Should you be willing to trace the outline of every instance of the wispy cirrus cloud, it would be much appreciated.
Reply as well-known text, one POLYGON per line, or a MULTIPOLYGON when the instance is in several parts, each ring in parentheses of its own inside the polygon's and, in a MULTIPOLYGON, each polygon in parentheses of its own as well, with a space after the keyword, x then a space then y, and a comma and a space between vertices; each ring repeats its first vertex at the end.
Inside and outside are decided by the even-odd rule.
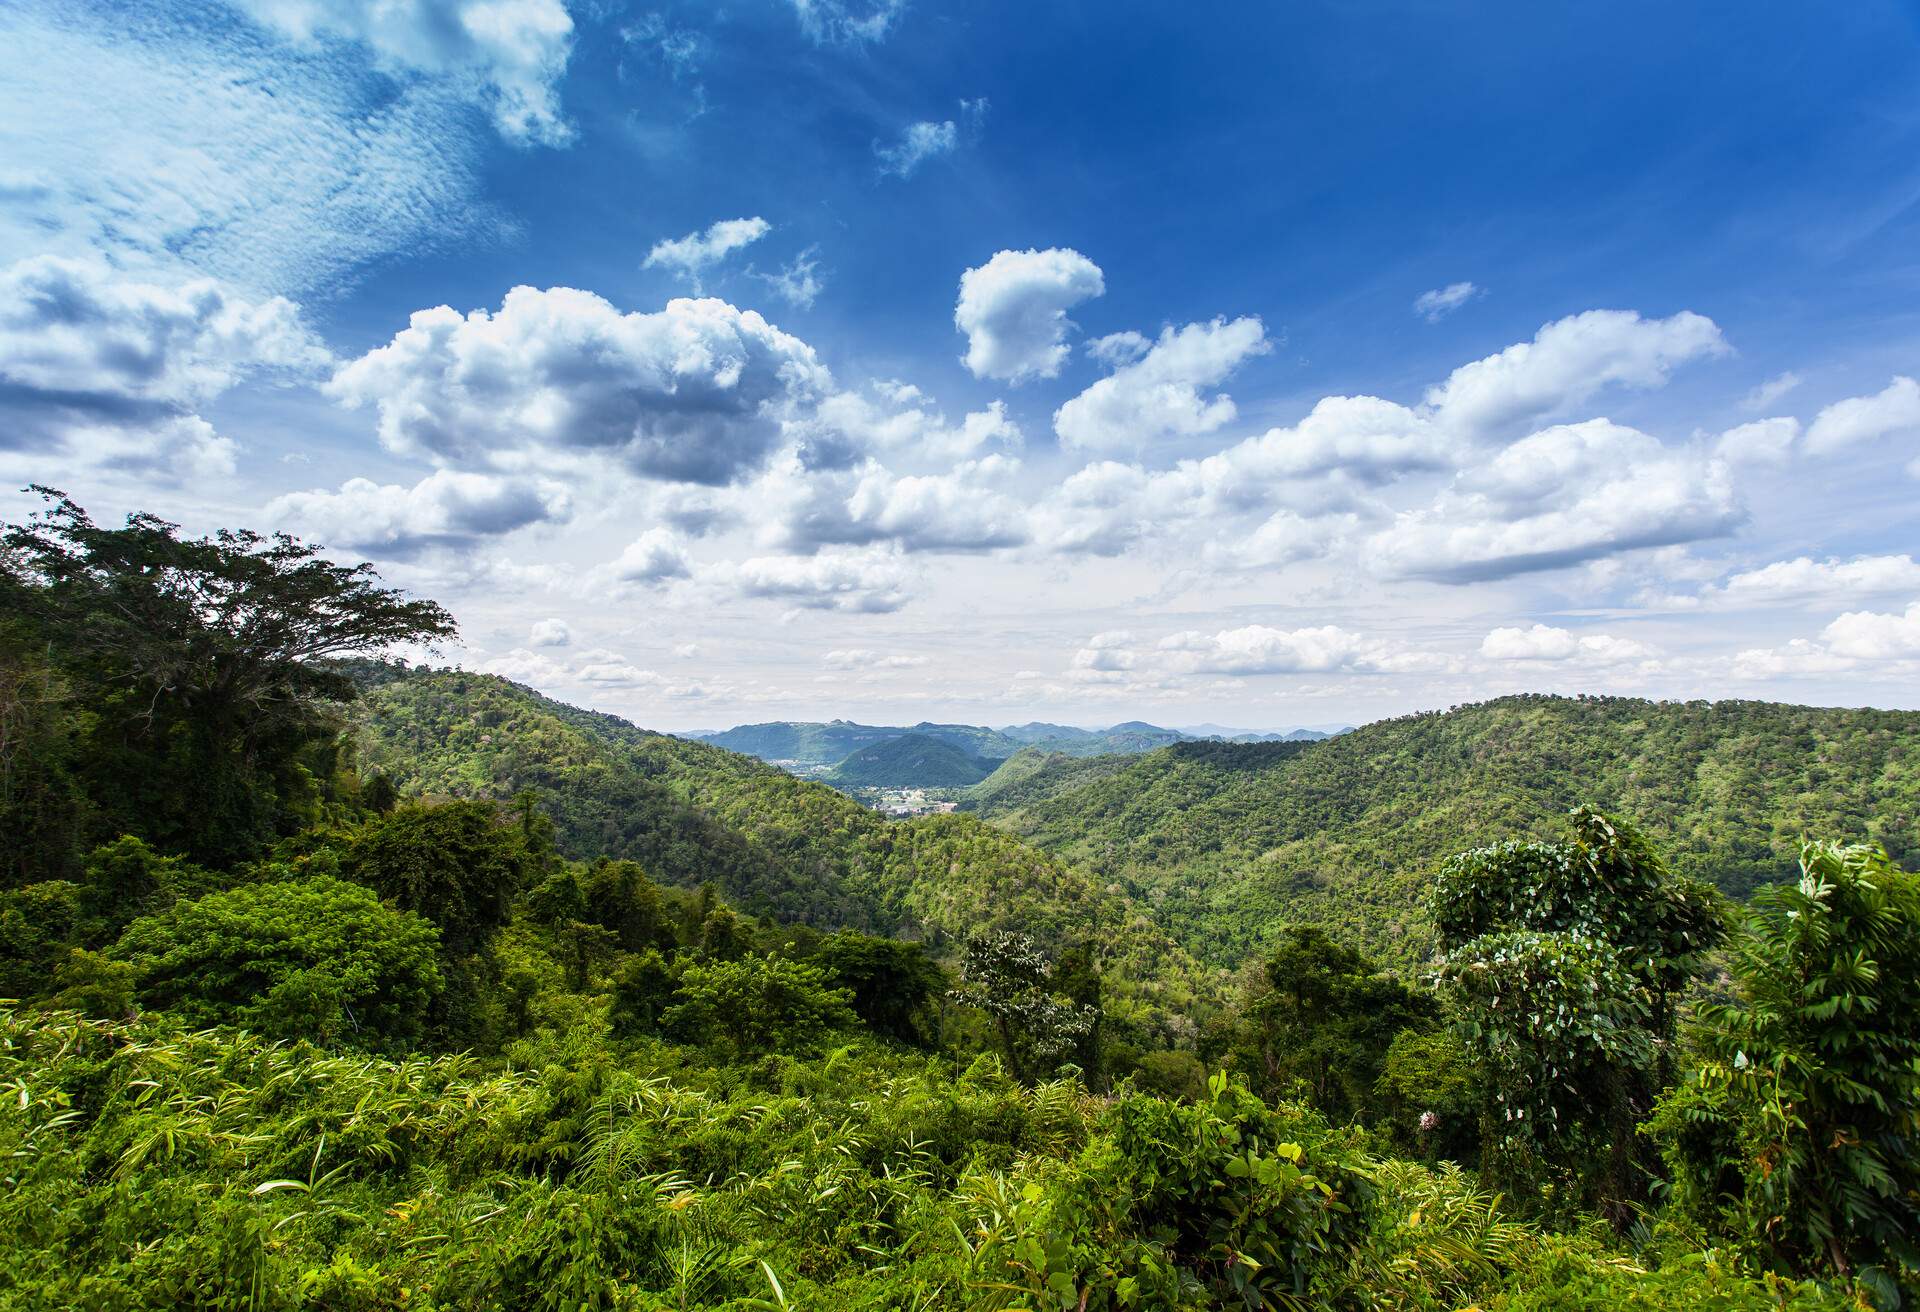
POLYGON ((906 6, 906 0, 789 0, 803 33, 817 45, 862 45, 885 40, 906 6))
POLYGON ((1485 294, 1485 289, 1470 281, 1460 281, 1422 293, 1413 304, 1414 312, 1430 323, 1436 323, 1474 299, 1485 294))
POLYGON ((910 178, 931 160, 954 153, 964 141, 979 131, 989 107, 985 98, 960 100, 958 119, 916 121, 908 124, 893 139, 874 142, 873 148, 881 175, 904 179, 910 178))
POLYGON ((399 5, 386 0, 229 0, 268 30, 299 44, 324 48, 330 44, 367 51, 376 69, 402 75, 422 75, 445 79, 484 104, 500 132, 513 142, 564 146, 574 135, 559 105, 558 84, 571 52, 574 24, 562 0, 419 0, 399 5))
POLYGON ((17 53, 0 85, 0 159, 5 159, 14 198, 0 210, 0 258, 42 253, 104 258, 144 278, 177 281, 202 274, 252 296, 293 295, 332 287, 392 251, 429 251, 456 238, 484 236, 501 228, 500 216, 479 196, 476 180, 483 146, 494 134, 475 116, 469 88, 425 76, 394 83, 363 56, 302 48, 269 31, 221 23, 218 11, 157 5, 120 9, 0 7, 0 46, 17 53))
POLYGON ((771 224, 758 216, 718 221, 703 230, 693 232, 679 238, 661 240, 652 247, 643 262, 643 267, 668 269, 684 279, 699 293, 703 273, 723 262, 730 255, 758 241, 771 231, 771 224))

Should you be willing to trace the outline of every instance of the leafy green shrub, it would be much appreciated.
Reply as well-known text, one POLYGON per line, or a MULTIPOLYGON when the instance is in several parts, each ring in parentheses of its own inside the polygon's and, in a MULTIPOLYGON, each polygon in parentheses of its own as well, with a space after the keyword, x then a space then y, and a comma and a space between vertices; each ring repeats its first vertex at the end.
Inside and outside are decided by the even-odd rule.
POLYGON ((962 969, 962 983, 949 994, 955 1002, 980 1009, 993 1023, 1002 1056, 1016 1073, 1029 1077, 1051 1073, 1093 1029, 1099 1017, 1096 1008, 1081 1005, 1055 991, 1053 973, 1038 945, 1028 934, 989 932, 974 936, 967 942, 962 969))
POLYGON ((1138 1094, 1124 1095, 1100 1121, 1100 1134, 1068 1165, 1042 1172, 1021 1190, 992 1179, 976 1182, 971 1199, 980 1243, 972 1249, 976 1291, 1005 1290, 1031 1301, 1026 1306, 1088 1309, 1310 1306, 1342 1277, 1371 1192, 1358 1153, 1339 1143, 1313 1114, 1270 1109, 1240 1084, 1216 1074, 1199 1102, 1177 1104, 1138 1094))
POLYGON ((1434 1024, 1434 1000, 1376 969, 1373 962, 1316 926, 1287 926, 1242 999, 1231 1051, 1257 1091, 1270 1099, 1303 1097, 1331 1117, 1343 1120, 1376 1110, 1375 1086, 1393 1037, 1403 1029, 1434 1024))
POLYGON ((1445 977, 1465 1018, 1462 1038, 1493 1107, 1491 1133, 1506 1154, 1502 1168, 1513 1173, 1533 1159, 1578 1164, 1622 1132, 1631 1136, 1632 1082, 1657 1060, 1647 1001, 1621 950, 1578 934, 1511 931, 1473 939, 1471 953, 1449 960, 1445 977))
POLYGON ((1458 1033, 1451 1029, 1428 1031, 1408 1029, 1397 1034, 1381 1060, 1381 1070, 1375 1092, 1383 1114, 1383 1127, 1389 1130, 1397 1147, 1429 1160, 1473 1161, 1479 1145, 1477 1091, 1471 1061, 1458 1033))
POLYGON ((813 965, 779 957, 749 955, 739 960, 689 965, 680 974, 674 1002, 661 1018, 664 1027, 698 1042, 719 1042, 741 1056, 772 1052, 807 1052, 830 1034, 855 1024, 847 990, 830 988, 822 971, 813 965))
POLYGON ((133 922, 114 949, 115 956, 133 965, 142 1004, 170 1010, 191 1024, 238 1023, 274 1037, 378 1048, 404 1044, 420 1034, 424 1010, 441 989, 435 928, 419 916, 390 909, 363 887, 325 877, 243 886, 177 904, 160 914, 133 922))
POLYGON ((937 1002, 945 982, 945 974, 922 944, 898 941, 847 931, 826 938, 811 957, 835 987, 847 989, 853 1010, 870 1029, 904 1043, 928 1046, 938 1037, 937 1002))
POLYGON ((1739 1000, 1702 1007, 1700 1037, 1709 1058, 1695 1081, 1665 1098, 1651 1128, 1663 1144, 1681 1204, 1748 1238, 1783 1267, 1863 1276, 1890 1302, 1898 1285, 1920 1292, 1920 877, 1900 871, 1879 848, 1810 842, 1802 853, 1802 880, 1757 894, 1730 960, 1739 1000))
POLYGON ((48 881, 0 892, 0 997, 23 1001, 43 993, 50 975, 81 934, 84 890, 77 884, 67 881, 48 881))
POLYGON ((1165 1098, 1193 1099, 1206 1096, 1208 1071, 1205 1065, 1195 1053, 1183 1050, 1169 1049, 1152 1051, 1140 1054, 1135 1061, 1132 1073, 1135 1084, 1141 1091, 1165 1098))
POLYGON ((1492 1164, 1510 1180, 1531 1180, 1543 1166, 1571 1176, 1581 1193, 1596 1193, 1620 1225, 1643 1190, 1644 1170, 1634 1129, 1668 1079, 1667 1062, 1680 994, 1724 931, 1724 915, 1711 888, 1673 875, 1635 829, 1583 806, 1571 812, 1571 843, 1510 843, 1463 853, 1442 866, 1430 896, 1431 910, 1446 953, 1442 969, 1487 1101, 1483 1119, 1492 1164))
POLYGON ((352 834, 342 866, 344 875, 370 887, 403 910, 420 914, 440 928, 442 948, 450 957, 465 956, 485 946, 510 917, 514 897, 539 868, 539 854, 530 847, 523 825, 490 802, 469 801, 399 807, 352 834))
POLYGON ((229 880, 177 856, 162 855, 138 837, 125 835, 92 851, 85 860, 81 885, 89 935, 108 942, 138 915, 154 913, 176 902, 191 899, 225 886, 229 880))

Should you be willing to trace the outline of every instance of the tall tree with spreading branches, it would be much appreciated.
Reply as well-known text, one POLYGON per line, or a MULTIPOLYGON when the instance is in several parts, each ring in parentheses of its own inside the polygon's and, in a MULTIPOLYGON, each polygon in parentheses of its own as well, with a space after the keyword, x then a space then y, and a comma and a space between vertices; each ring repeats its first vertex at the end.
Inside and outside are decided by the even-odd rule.
POLYGON ((183 537, 178 526, 150 514, 131 514, 120 528, 97 525, 70 497, 38 486, 47 508, 0 531, 0 574, 21 626, 13 638, 57 667, 88 717, 79 745, 88 778, 111 783, 94 789, 100 837, 128 831, 210 863, 244 859, 274 837, 311 818, 337 762, 338 706, 354 697, 353 685, 327 662, 455 636, 453 617, 437 604, 381 586, 371 564, 337 565, 293 536, 228 529, 199 539, 183 537))

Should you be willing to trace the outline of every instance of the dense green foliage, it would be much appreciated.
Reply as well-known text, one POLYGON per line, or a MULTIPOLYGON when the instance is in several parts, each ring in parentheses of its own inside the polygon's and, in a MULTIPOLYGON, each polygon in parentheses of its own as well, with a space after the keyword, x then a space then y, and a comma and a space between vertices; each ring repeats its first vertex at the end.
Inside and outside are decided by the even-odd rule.
POLYGON ((1258 952, 1284 922, 1328 923, 1388 963, 1413 964, 1428 957, 1435 942, 1421 892, 1435 862, 1464 847, 1551 836, 1553 818, 1584 802, 1633 819, 1677 871, 1742 898, 1764 883, 1792 877, 1800 843, 1810 834, 1880 844, 1903 866, 1920 863, 1920 713, 1807 708, 1755 702, 1657 703, 1631 699, 1522 696, 1371 724, 1321 743, 1241 745, 1187 743, 1139 757, 1061 762, 980 800, 977 811, 993 823, 1120 884, 1198 956, 1233 961, 1258 952))
POLYGON ((840 762, 825 778, 835 785, 846 787, 903 785, 948 788, 963 787, 981 781, 994 767, 942 738, 920 733, 909 733, 858 749, 840 762))
POLYGON ((452 620, 439 606, 378 587, 368 566, 338 567, 290 538, 234 531, 185 541, 169 523, 140 514, 118 529, 97 526, 72 502, 48 490, 46 512, 0 533, 0 863, 0 885, 67 876, 96 844, 129 833, 205 863, 229 862, 318 819, 337 794, 339 704, 353 697, 353 686, 319 661, 453 634, 452 620))
POLYGON ((543 1030, 500 1068, 457 1057, 368 1060, 226 1032, 185 1033, 161 1020, 121 1023, 0 1012, 0 1150, 11 1164, 0 1194, 0 1306, 24 1309, 751 1309, 1194 1309, 1269 1304, 1348 1309, 1841 1309, 1844 1297, 1742 1275, 1723 1259, 1627 1258, 1591 1237, 1548 1233, 1509 1214, 1456 1170, 1381 1160, 1304 1108, 1270 1108, 1224 1079, 1184 1106, 1134 1094, 1108 1103, 1067 1082, 1024 1088, 985 1064, 957 1073, 943 1064, 856 1046, 808 1063, 775 1058, 749 1067, 692 1069, 665 1047, 612 1062, 588 1031, 543 1030))
POLYGON ((1056 1069, 1096 1027, 1099 1009, 1067 995, 1038 945, 1028 936, 1003 932, 983 934, 968 943, 963 960, 960 985, 952 994, 955 1000, 983 1011, 994 1025, 999 1051, 1014 1072, 1032 1077, 1056 1069))
MULTIPOLYGON (((1808 844, 1799 879, 1735 913, 1622 821, 1579 807, 1570 842, 1504 842, 1442 863, 1429 893, 1443 988, 1375 965, 1346 928, 1273 922, 1240 973, 1201 971, 1126 891, 968 816, 895 823, 756 761, 554 703, 497 678, 313 659, 434 631, 438 616, 290 543, 233 535, 186 545, 153 520, 104 537, 65 506, 10 546, 6 737, 8 878, 0 891, 0 1109, 0 1309, 967 1309, 972 1312, 1198 1309, 1893 1309, 1914 1296, 1920 1034, 1920 884, 1876 847, 1808 844), (284 732, 253 733, 221 700, 219 671, 231 670, 284 732), (199 769, 268 794, 188 817, 199 769), (137 759, 149 794, 180 792, 141 818, 114 791, 137 759), (64 651, 44 622, 59 609, 85 636, 64 651), (72 588, 46 543, 82 543, 72 588), (165 716, 185 755, 148 740, 165 716), (132 755, 98 755, 102 723, 132 755), (127 687, 156 709, 128 721, 127 687), (152 632, 112 635, 128 612, 152 632)), ((1084 790, 1125 778, 1136 762, 1047 763, 1001 791, 1029 809, 1068 772, 1084 790)), ((1322 749, 1261 748, 1273 763, 1322 749)))
POLYGON ((1228 1023, 1207 1044, 1212 1053, 1231 1058, 1235 1067, 1246 1072, 1255 1090, 1272 1099, 1301 1098, 1343 1119, 1363 1114, 1378 1125, 1391 1119, 1377 1091, 1392 1047, 1401 1034, 1415 1035, 1438 1026, 1433 998, 1380 971, 1362 954, 1314 926, 1292 926, 1253 975, 1228 1023))
POLYGON ((559 852, 578 859, 606 855, 638 862, 654 879, 691 888, 709 882, 741 910, 787 922, 920 939, 947 955, 980 930, 1017 930, 1049 943, 1095 942, 1105 971, 1116 980, 1106 1004, 1118 1023, 1146 1027, 1145 1047, 1163 1047, 1180 1019, 1218 1003, 1219 979, 1201 968, 1121 892, 971 817, 954 815, 891 822, 840 793, 738 754, 637 728, 622 720, 562 705, 498 677, 370 665, 355 671, 366 689, 355 709, 359 756, 410 794, 508 800, 531 790, 553 822, 559 852))
POLYGON ((972 809, 978 809, 1002 793, 1024 783, 1049 770, 1064 766, 1075 759, 1067 754, 1038 747, 1025 747, 1000 763, 990 774, 961 793, 960 798, 972 809))
POLYGON ((526 823, 505 822, 491 803, 459 802, 435 806, 408 806, 371 819, 351 837, 341 860, 341 869, 401 909, 417 913, 437 925, 447 952, 461 957, 483 948, 507 921, 516 895, 539 867, 539 844, 526 823))
POLYGON ((747 1058, 778 1050, 794 1053, 812 1052, 828 1036, 855 1023, 848 990, 832 988, 822 968, 781 957, 748 955, 738 960, 722 960, 688 966, 681 974, 676 987, 677 1001, 662 1015, 663 1028, 699 1042, 723 1044, 727 1053, 747 1058))
POLYGON ((1605 1179, 1574 1185, 1620 1216, 1646 1176, 1634 1127, 1650 1113, 1659 1090, 1670 1083, 1677 1001, 1725 932, 1719 899, 1708 886, 1673 875, 1644 839, 1625 823, 1581 806, 1572 813, 1573 838, 1567 843, 1510 843, 1460 854, 1444 864, 1429 896, 1444 952, 1442 973, 1488 1102, 1484 1110, 1486 1140, 1508 1160, 1497 1162, 1503 1173, 1524 1172, 1537 1162, 1573 1173, 1606 1152, 1605 1179))
POLYGON ((1703 1007, 1705 1062, 1693 1080, 1667 1097, 1657 1124, 1682 1202, 1732 1230, 1759 1235, 1769 1256, 1783 1269, 1811 1264, 1835 1273, 1863 1270, 1882 1291, 1891 1290, 1898 1270, 1920 1270, 1920 878, 1896 869, 1878 849, 1811 843, 1803 854, 1801 881, 1761 892, 1731 956, 1738 1000, 1703 1007))
POLYGON ((236 1024, 279 1038, 307 1037, 327 1044, 388 1046, 418 1037, 427 1008, 443 986, 437 956, 440 935, 420 916, 386 907, 371 891, 324 875, 307 879, 240 886, 179 904, 160 915, 133 922, 111 954, 129 963, 139 1004, 171 1012, 191 1025, 236 1024))

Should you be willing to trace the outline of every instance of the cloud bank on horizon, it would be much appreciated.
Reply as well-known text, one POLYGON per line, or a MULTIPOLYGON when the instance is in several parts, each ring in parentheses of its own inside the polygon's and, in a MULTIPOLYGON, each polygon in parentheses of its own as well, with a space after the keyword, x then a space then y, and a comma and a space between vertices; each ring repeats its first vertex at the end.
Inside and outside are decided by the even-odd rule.
POLYGON ((737 12, 544 0, 248 0, 123 11, 85 0, 30 0, 0 16, 18 71, 0 97, 0 464, 11 484, 56 483, 100 515, 152 508, 200 531, 230 523, 297 532, 450 604, 464 623, 459 660, 667 728, 779 717, 1228 720, 1254 727, 1359 719, 1523 689, 1920 705, 1920 568, 1912 559, 1920 469, 1920 340, 1904 268, 1915 225, 1886 166, 1920 143, 1920 44, 1893 4, 1866 3, 1846 30, 1776 16, 1754 41, 1798 58, 1800 95, 1771 96, 1779 72, 1757 56, 1726 72, 1705 19, 1674 48, 1743 85, 1737 122, 1637 62, 1628 9, 1433 29, 1412 10, 1391 31, 1357 16, 1248 13, 1215 29, 1156 16, 1065 63, 1083 30, 1030 14, 1011 50, 992 11, 790 0, 737 12), (1605 114, 1557 111, 1530 69, 1572 48, 1617 50, 1630 76, 1594 94, 1665 114, 1657 142, 1610 137, 1605 114), (1486 78, 1449 80, 1453 119, 1423 112, 1435 44, 1485 63, 1486 78), (1277 41, 1323 54, 1327 70, 1279 87, 1259 59, 1277 41), (1400 81, 1360 87, 1333 74, 1359 44, 1400 81), (1591 163, 1584 178, 1537 165, 1540 137, 1591 163), (1457 159, 1443 187, 1406 165, 1457 159))

